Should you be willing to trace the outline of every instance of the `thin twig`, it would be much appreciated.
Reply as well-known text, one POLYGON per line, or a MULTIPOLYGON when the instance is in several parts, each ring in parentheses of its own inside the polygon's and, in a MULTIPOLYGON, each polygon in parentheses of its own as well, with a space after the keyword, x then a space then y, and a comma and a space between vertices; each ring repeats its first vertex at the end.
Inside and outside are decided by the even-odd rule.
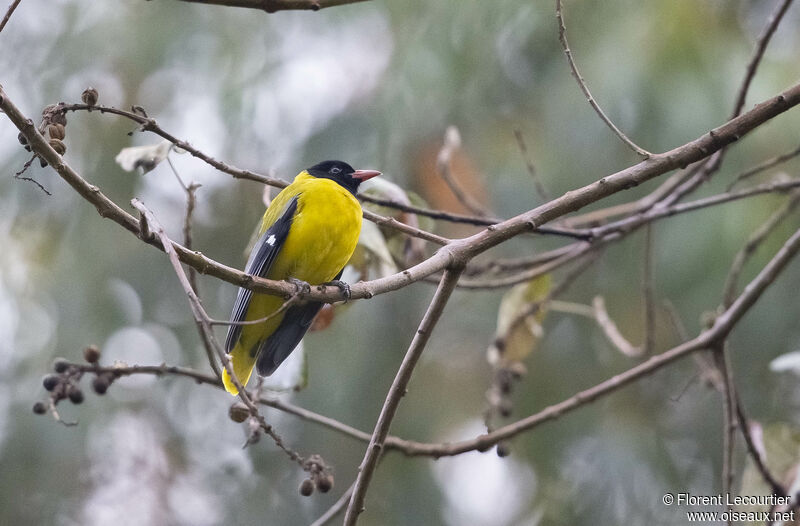
POLYGON ((575 228, 584 225, 595 225, 604 223, 614 217, 631 215, 642 213, 650 209, 670 194, 685 181, 699 171, 704 163, 700 162, 675 173, 665 180, 653 191, 639 199, 618 205, 614 205, 563 219, 559 223, 566 227, 575 228))
POLYGON ((188 3, 194 3, 232 7, 249 8, 263 11, 270 13, 287 10, 306 10, 317 11, 321 9, 366 1, 367 0, 179 0, 188 3))
POLYGON ((468 440, 443 444, 420 444, 414 449, 413 455, 427 455, 437 457, 458 455, 465 452, 474 450, 485 451, 499 442, 513 437, 561 416, 611 393, 633 382, 649 375, 671 363, 695 352, 713 347, 715 343, 722 341, 776 279, 789 263, 800 251, 800 230, 797 230, 784 244, 753 280, 744 289, 742 293, 730 307, 718 316, 711 327, 702 331, 698 336, 651 358, 617 375, 578 393, 562 402, 549 406, 534 414, 510 424, 501 427, 492 432, 468 440))
MULTIPOLYGON (((757 42, 756 47, 746 68, 745 75, 741 83, 731 116, 733 118, 740 116, 749 87, 757 69, 763 58, 766 48, 791 1, 792 0, 783 0, 782 3, 769 19, 757 42)), ((676 202, 695 190, 710 179, 720 168, 727 151, 727 144, 721 148, 704 163, 700 171, 680 186, 669 196, 664 200, 666 205, 676 202)))
POLYGON ((645 229, 645 236, 644 259, 642 285, 642 293, 644 305, 644 329, 645 333, 642 348, 642 353, 646 355, 651 354, 655 347, 655 312, 654 289, 653 253, 652 224, 648 223, 645 229))
MULTIPOLYGON (((202 185, 192 182, 187 186, 182 179, 169 156, 166 159, 177 181, 183 190, 186 196, 186 207, 183 226, 184 247, 188 250, 192 250, 192 220, 193 214, 196 204, 196 190, 202 185)), ((216 358, 212 342, 208 336, 208 332, 198 324, 197 327, 207 358, 209 364, 216 377, 221 379, 222 373, 216 358)), ((192 290, 197 296, 199 293, 197 279, 197 270, 189 265, 188 272, 188 280, 192 290)))
MULTIPOLYGON (((467 260, 523 232, 527 232, 603 198, 644 182, 677 168, 686 166, 705 158, 766 122, 800 103, 800 83, 756 106, 751 110, 694 140, 663 154, 653 155, 648 159, 580 188, 571 191, 547 203, 466 238, 454 240, 427 259, 397 274, 371 281, 351 285, 351 299, 357 299, 396 290, 440 271, 450 264, 451 258, 467 260)), ((24 116, 8 97, 5 91, 0 87, 0 107, 27 139, 33 150, 42 157, 85 199, 96 207, 102 216, 113 220, 138 236, 140 228, 138 221, 108 198, 95 186, 90 184, 72 169, 38 132, 32 122, 24 116)), ((214 261, 196 252, 188 251, 179 244, 172 243, 181 260, 203 273, 213 275, 228 282, 254 291, 282 295, 287 298, 297 289, 292 284, 250 276, 214 261)), ((303 298, 318 301, 342 301, 344 294, 337 286, 317 287, 303 298)), ((160 242, 149 241, 155 246, 160 248, 160 242)))
POLYGON ((148 210, 142 202, 137 199, 133 199, 130 204, 141 213, 141 221, 148 223, 150 231, 159 237, 170 262, 182 286, 187 297, 196 322, 205 334, 231 378, 238 391, 238 396, 250 412, 251 418, 257 422, 260 427, 287 456, 305 469, 306 465, 306 459, 293 450, 286 446, 283 440, 265 420, 259 412, 258 408, 236 376, 229 357, 216 340, 211 327, 210 318, 193 290, 180 261, 179 257, 163 228, 158 222, 152 212, 148 210))
POLYGON ((363 460, 361 464, 344 520, 346 526, 356 525, 359 514, 363 511, 366 492, 382 452, 389 429, 401 399, 405 394, 414 369, 457 283, 460 270, 448 268, 443 275, 439 286, 418 328, 403 360, 385 400, 363 460))
POLYGON ((741 431, 748 451, 757 469, 766 483, 770 486, 772 493, 778 495, 786 495, 787 491, 783 486, 768 469, 762 456, 755 444, 751 434, 749 421, 746 416, 738 391, 734 392, 735 399, 736 415, 739 428, 741 431))
POLYGON ((751 234, 743 246, 737 253, 727 275, 723 289, 723 306, 726 307, 730 305, 735 297, 739 277, 747 261, 765 240, 800 203, 800 190, 795 190, 790 195, 789 199, 778 209, 758 228, 751 234))
POLYGON ((300 292, 298 292, 282 303, 280 307, 266 316, 257 319, 240 321, 230 321, 210 319, 209 322, 211 325, 234 326, 242 326, 262 324, 278 316, 297 303, 301 300, 300 292))
MULTIPOLYGON (((712 358, 708 357, 705 352, 701 351, 692 354, 692 357, 696 364, 699 370, 701 379, 709 386, 720 392, 724 391, 723 382, 719 369, 715 365, 712 358)), ((661 302, 666 311, 668 317, 680 341, 688 341, 689 335, 674 304, 669 299, 665 299, 661 302)))
MULTIPOLYGON (((725 341, 717 343, 714 349, 714 358, 723 380, 723 430, 722 453, 722 493, 727 495, 731 494, 733 483, 733 452, 735 444, 736 428, 735 411, 734 407, 735 401, 735 390, 725 341)), ((731 511, 730 503, 726 511, 731 511)), ((730 518, 726 524, 731 525, 730 518)))
POLYGON ((492 344, 500 351, 506 347, 508 337, 512 334, 516 327, 524 323, 530 317, 536 315, 539 311, 547 306, 551 300, 560 296, 565 293, 574 282, 599 258, 601 251, 598 250, 592 253, 582 261, 575 268, 570 270, 558 283, 554 285, 543 299, 525 304, 509 323, 505 333, 497 336, 492 344))
POLYGON ((549 310, 551 311, 577 315, 595 320, 595 311, 592 306, 579 303, 558 300, 554 300, 549 303, 549 310))
POLYGON ((534 186, 540 198, 544 202, 548 202, 551 198, 536 170, 528 150, 522 131, 517 128, 514 133, 519 149, 525 163, 528 172, 534 184, 534 186))
MULTIPOLYGON (((199 159, 221 172, 226 173, 237 179, 249 180, 279 188, 287 187, 289 183, 285 180, 260 174, 247 170, 238 169, 216 159, 197 149, 187 142, 177 138, 160 127, 156 120, 145 116, 138 112, 122 110, 114 107, 98 105, 90 106, 83 104, 60 104, 58 108, 62 112, 75 111, 96 111, 101 114, 108 113, 124 117, 140 125, 139 130, 151 132, 172 143, 174 148, 179 148, 199 159)), ((386 226, 397 230, 405 234, 441 245, 446 245, 449 240, 443 237, 430 233, 398 221, 393 218, 382 216, 368 210, 363 210, 364 218, 382 226, 386 226)))
POLYGON ((486 273, 497 273, 529 268, 552 261, 574 250, 574 245, 566 245, 556 249, 527 256, 515 258, 499 258, 480 263, 475 263, 468 265, 463 274, 466 276, 474 276, 486 273))
POLYGON ((605 124, 630 148, 636 153, 647 160, 652 154, 638 146, 625 135, 605 114, 590 92, 577 67, 568 44, 565 25, 562 10, 562 4, 561 0, 556 0, 556 15, 558 22, 559 30, 558 34, 560 43, 568 61, 572 74, 590 105, 605 124))
POLYGON ((350 500, 354 488, 355 482, 348 487, 348 488, 336 502, 322 515, 309 526, 323 526, 336 517, 346 506, 350 500))
POLYGON ((792 0, 782 0, 770 16, 768 21, 758 38, 752 55, 746 69, 745 76, 741 84, 735 101, 734 108, 731 114, 731 118, 738 116, 744 106, 746 100, 746 96, 757 69, 762 61, 766 48, 782 19, 792 2, 792 0))
POLYGON ((727 186, 726 191, 730 191, 740 182, 769 169, 784 163, 800 155, 800 145, 794 149, 788 152, 766 160, 742 172, 734 177, 732 182, 727 186))
POLYGON ((624 337, 611 317, 610 317, 606 308, 603 296, 595 296, 593 302, 594 312, 594 316, 599 326, 610 343, 615 347, 623 354, 630 357, 636 357, 641 356, 643 351, 641 347, 634 346, 624 337))
POLYGON ((688 202, 665 206, 658 205, 645 213, 629 217, 598 227, 590 229, 585 233, 590 234, 592 238, 600 238, 614 232, 630 231, 632 229, 654 220, 701 209, 758 195, 776 192, 786 192, 800 187, 800 179, 794 179, 787 181, 768 183, 755 186, 742 190, 718 194, 688 202))
POLYGON ((443 144, 437 156, 436 163, 437 171, 439 175, 445 182, 453 194, 463 206, 472 213, 485 218, 489 214, 480 203, 467 192, 455 178, 452 173, 451 161, 455 152, 460 146, 460 138, 458 130, 453 126, 449 126, 446 131, 443 144))
POLYGON ((52 195, 43 185, 36 180, 30 177, 24 176, 23 175, 29 168, 33 162, 38 156, 34 154, 29 160, 25 162, 22 168, 14 174, 14 178, 18 180, 27 181, 31 182, 37 186, 47 195, 50 196, 52 195))
POLYGON ((463 279, 459 281, 458 287, 467 290, 476 290, 502 288, 529 281, 557 269, 570 262, 575 260, 596 249, 599 249, 600 244, 592 244, 583 242, 570 245, 570 250, 566 252, 561 256, 529 269, 511 275, 490 279, 463 279))
POLYGON ((0 23, 0 33, 4 29, 10 18, 13 13, 18 6, 22 0, 14 0, 11 4, 7 10, 5 15, 0 23))

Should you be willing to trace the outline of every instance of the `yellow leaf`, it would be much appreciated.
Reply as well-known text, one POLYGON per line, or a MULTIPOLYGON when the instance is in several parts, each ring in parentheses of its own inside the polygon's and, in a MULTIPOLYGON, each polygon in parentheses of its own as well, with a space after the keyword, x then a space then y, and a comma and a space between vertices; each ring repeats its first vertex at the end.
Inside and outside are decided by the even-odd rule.
POLYGON ((551 278, 549 274, 545 274, 525 283, 515 286, 504 295, 498 311, 497 327, 495 341, 490 347, 488 353, 488 360, 492 365, 504 367, 513 363, 522 361, 534 350, 543 333, 541 325, 547 312, 547 305, 542 305, 535 313, 519 318, 533 305, 545 300, 551 288, 551 278))

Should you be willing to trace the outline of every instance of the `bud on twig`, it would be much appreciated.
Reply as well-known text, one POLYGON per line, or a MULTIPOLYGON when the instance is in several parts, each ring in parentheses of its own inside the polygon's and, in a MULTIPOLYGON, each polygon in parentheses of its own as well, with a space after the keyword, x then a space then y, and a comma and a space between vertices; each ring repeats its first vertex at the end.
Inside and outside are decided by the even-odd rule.
POLYGON ((95 106, 98 101, 98 91, 92 87, 88 87, 82 92, 81 99, 86 106, 95 106))
POLYGON ((99 348, 95 345, 90 345, 85 348, 83 352, 84 359, 89 363, 98 363, 101 354, 99 348))

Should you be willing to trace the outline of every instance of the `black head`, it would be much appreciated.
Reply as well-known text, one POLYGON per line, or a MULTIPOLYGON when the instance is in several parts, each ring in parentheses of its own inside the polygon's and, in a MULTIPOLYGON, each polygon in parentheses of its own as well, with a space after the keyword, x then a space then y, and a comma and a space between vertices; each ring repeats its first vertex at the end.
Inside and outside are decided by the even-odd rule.
POLYGON ((326 178, 334 181, 355 195, 360 184, 364 181, 381 174, 374 170, 355 170, 348 164, 342 161, 328 160, 317 164, 306 170, 310 175, 319 178, 326 178))

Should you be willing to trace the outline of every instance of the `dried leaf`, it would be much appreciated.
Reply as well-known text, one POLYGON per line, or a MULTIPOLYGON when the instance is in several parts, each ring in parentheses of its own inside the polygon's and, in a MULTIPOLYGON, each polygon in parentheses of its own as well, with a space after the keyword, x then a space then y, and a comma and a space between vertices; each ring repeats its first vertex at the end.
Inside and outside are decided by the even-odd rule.
MULTIPOLYGON (((410 266, 424 259, 424 242, 416 238, 411 238, 392 229, 382 229, 390 252, 396 261, 401 261, 410 266)), ((389 200, 406 205, 427 208, 427 204, 417 195, 384 178, 370 180, 368 187, 363 190, 365 194, 380 199, 389 200)), ((369 210, 382 215, 392 217, 401 222, 413 227, 425 230, 432 231, 435 225, 432 219, 392 208, 365 202, 364 207, 369 210)))
POLYGON ((791 372, 800 375, 800 351, 794 351, 779 356, 772 360, 769 365, 770 370, 774 372, 791 372))
POLYGON ((335 316, 335 310, 336 310, 332 304, 325 304, 314 319, 309 329, 309 332, 319 331, 327 329, 331 324, 335 316))
POLYGON ((366 279, 371 275, 378 277, 388 276, 397 272, 397 267, 390 253, 385 239, 379 227, 371 222, 364 220, 356 249, 349 263, 356 269, 362 279, 366 279))
MULTIPOLYGON (((793 495, 800 489, 800 429, 788 423, 776 423, 762 427, 760 433, 751 426, 751 433, 762 451, 762 459, 770 471, 781 484, 793 495)), ((739 494, 750 496, 770 495, 773 491, 764 481, 750 456, 748 454, 743 475, 739 494)), ((763 506, 747 506, 740 509, 748 511, 768 511, 769 505, 763 506)), ((787 508, 779 506, 775 509, 779 511, 787 508)))
POLYGON ((520 322, 514 323, 524 311, 532 305, 545 299, 550 291, 551 287, 551 278, 549 274, 545 274, 525 283, 520 284, 514 287, 504 295, 498 311, 497 326, 495 341, 488 349, 488 359, 491 364, 496 366, 501 365, 505 366, 515 362, 521 362, 533 351, 543 334, 542 323, 547 311, 546 305, 540 308, 533 314, 527 316, 520 322), (497 344, 503 342, 502 346, 497 344))
POLYGON ((123 169, 130 172, 137 171, 144 174, 152 170, 168 156, 172 145, 169 141, 164 140, 159 143, 150 145, 123 148, 116 157, 115 160, 123 169))

